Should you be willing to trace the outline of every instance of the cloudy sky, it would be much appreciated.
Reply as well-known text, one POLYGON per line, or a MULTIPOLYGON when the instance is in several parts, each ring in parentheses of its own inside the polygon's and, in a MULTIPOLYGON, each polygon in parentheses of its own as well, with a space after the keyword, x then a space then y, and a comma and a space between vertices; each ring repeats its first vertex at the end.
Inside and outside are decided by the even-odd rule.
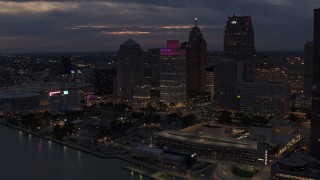
POLYGON ((256 47, 257 51, 272 50, 297 50, 302 51, 304 42, 312 40, 313 26, 313 9, 320 7, 320 0, 54 0, 32 1, 17 0, 13 1, 0 1, 0 53, 31 52, 98 51, 110 51, 117 50, 120 44, 128 38, 132 38, 141 44, 143 49, 154 47, 164 47, 167 39, 178 39, 185 42, 193 23, 194 16, 198 18, 198 22, 207 41, 209 50, 221 50, 223 45, 223 34, 227 17, 234 14, 239 15, 251 15, 253 20, 256 47))

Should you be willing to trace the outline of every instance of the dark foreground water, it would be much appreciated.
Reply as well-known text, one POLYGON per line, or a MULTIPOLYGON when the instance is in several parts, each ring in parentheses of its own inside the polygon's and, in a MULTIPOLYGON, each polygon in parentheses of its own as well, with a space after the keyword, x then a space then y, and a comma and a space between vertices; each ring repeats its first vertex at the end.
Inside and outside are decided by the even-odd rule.
POLYGON ((81 152, 76 150, 65 147, 43 139, 28 135, 22 132, 5 127, 0 125, 0 179, 3 180, 105 180, 140 179, 139 174, 131 175, 131 173, 123 169, 125 162, 115 159, 101 159, 81 152))

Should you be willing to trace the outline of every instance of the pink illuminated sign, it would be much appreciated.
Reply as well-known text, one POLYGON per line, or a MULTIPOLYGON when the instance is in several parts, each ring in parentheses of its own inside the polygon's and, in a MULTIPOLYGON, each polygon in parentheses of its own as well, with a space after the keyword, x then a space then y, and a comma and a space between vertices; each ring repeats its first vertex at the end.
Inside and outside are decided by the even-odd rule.
POLYGON ((176 49, 162 48, 164 49, 160 49, 160 55, 163 56, 184 56, 186 55, 186 51, 183 49, 176 49))
POLYGON ((93 100, 97 99, 97 96, 92 94, 88 94, 87 96, 86 94, 86 100, 93 100))
POLYGON ((49 95, 50 97, 56 94, 60 94, 62 92, 60 91, 51 91, 53 92, 49 92, 49 95))

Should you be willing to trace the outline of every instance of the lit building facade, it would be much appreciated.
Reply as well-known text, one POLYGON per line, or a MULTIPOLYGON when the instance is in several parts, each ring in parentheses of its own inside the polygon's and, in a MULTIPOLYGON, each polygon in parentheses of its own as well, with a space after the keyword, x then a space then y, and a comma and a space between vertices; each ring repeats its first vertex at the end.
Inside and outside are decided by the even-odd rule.
POLYGON ((265 143, 258 143, 254 141, 240 141, 232 138, 213 136, 209 134, 203 133, 191 133, 179 131, 164 131, 157 133, 152 136, 152 147, 174 149, 184 151, 192 152, 196 153, 198 157, 207 158, 217 160, 236 162, 244 164, 259 166, 263 166, 268 164, 269 150, 269 144, 265 143))
POLYGON ((301 94, 303 94, 304 80, 304 64, 302 58, 298 57, 295 57, 290 59, 287 65, 288 70, 286 71, 287 81, 290 83, 291 87, 291 94, 303 95, 301 94))
POLYGON ((206 73, 205 86, 206 84, 205 92, 212 97, 214 97, 214 66, 212 66, 207 68, 206 69, 206 73))
POLYGON ((285 70, 288 68, 284 68, 283 65, 284 61, 282 64, 281 61, 282 57, 266 56, 267 55, 256 54, 254 58, 255 58, 255 62, 254 77, 254 81, 276 82, 280 82, 287 81, 285 70))
POLYGON ((160 101, 169 104, 177 104, 186 102, 186 50, 180 48, 179 40, 167 40, 167 48, 160 49, 160 101))
POLYGON ((257 82, 242 82, 240 86, 240 111, 261 115, 273 115, 282 117, 288 113, 290 106, 290 86, 286 83, 279 83, 257 82))

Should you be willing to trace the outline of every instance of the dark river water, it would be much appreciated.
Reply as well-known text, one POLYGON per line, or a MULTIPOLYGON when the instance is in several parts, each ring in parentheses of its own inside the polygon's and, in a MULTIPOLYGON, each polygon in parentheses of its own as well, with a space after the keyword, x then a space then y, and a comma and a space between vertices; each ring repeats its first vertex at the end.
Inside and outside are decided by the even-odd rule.
POLYGON ((115 159, 101 159, 73 149, 65 147, 43 139, 28 135, 22 132, 5 127, 0 125, 0 179, 3 180, 105 180, 140 179, 140 176, 136 174, 133 175, 129 172, 123 169, 125 162, 115 159))

